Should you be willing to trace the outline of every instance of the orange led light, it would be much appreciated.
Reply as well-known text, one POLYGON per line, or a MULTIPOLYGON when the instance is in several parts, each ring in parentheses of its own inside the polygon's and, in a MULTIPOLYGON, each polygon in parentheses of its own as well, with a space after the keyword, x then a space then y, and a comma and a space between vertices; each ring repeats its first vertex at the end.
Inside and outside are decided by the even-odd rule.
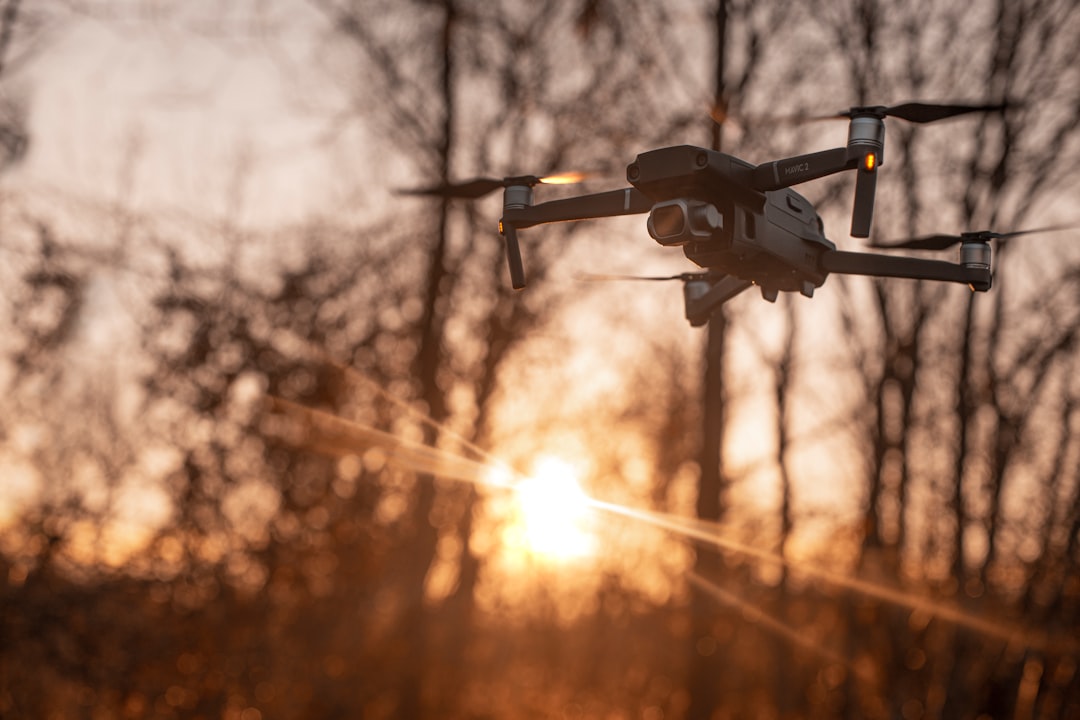
POLYGON ((864 168, 868 171, 872 171, 875 169, 877 162, 877 158, 875 153, 867 153, 864 158, 864 168))
POLYGON ((500 219, 498 227, 499 234, 504 234, 503 222, 500 219))

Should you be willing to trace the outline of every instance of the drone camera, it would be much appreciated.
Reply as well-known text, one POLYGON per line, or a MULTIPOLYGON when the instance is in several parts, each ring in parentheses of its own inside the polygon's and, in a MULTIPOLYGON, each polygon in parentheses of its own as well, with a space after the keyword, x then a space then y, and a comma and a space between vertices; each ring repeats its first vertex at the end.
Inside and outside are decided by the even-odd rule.
POLYGON ((666 246, 680 246, 696 239, 710 238, 715 231, 723 229, 723 216, 714 205, 701 201, 681 199, 676 199, 658 203, 652 207, 647 224, 649 234, 660 244, 666 246))

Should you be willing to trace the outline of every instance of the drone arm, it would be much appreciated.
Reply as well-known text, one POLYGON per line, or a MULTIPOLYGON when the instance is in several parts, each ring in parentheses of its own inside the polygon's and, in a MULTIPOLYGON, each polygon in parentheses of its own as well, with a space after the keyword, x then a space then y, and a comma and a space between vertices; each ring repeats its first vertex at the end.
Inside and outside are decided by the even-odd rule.
POLYGON ((569 221, 643 213, 650 211, 655 202, 634 187, 624 189, 555 200, 519 208, 505 208, 503 222, 519 229, 546 223, 569 221))
POLYGON ((642 213, 649 211, 654 203, 649 197, 634 188, 630 188, 550 201, 537 205, 525 204, 532 200, 529 187, 507 187, 504 199, 504 213, 498 228, 506 243, 507 259, 513 288, 520 289, 525 286, 525 277, 517 230, 545 223, 559 222, 642 213))
POLYGON ((927 259, 830 250, 823 253, 820 259, 820 266, 823 271, 832 273, 929 280, 961 283, 970 285, 974 290, 983 291, 989 290, 991 283, 991 273, 988 267, 969 267, 965 265, 927 259))
POLYGON ((860 156, 851 152, 847 146, 765 163, 754 168, 752 176, 755 189, 761 191, 770 191, 777 190, 854 168, 858 165, 860 156))

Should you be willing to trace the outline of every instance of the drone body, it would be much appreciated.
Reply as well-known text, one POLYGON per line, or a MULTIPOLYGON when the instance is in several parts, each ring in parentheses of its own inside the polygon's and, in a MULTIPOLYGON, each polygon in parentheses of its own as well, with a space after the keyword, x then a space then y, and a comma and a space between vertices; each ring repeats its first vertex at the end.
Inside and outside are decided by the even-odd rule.
POLYGON ((499 228, 506 241, 511 277, 515 289, 525 286, 517 230, 544 223, 649 212, 647 225, 650 235, 661 245, 682 247, 684 255, 708 272, 676 276, 685 281, 686 316, 693 326, 703 325, 716 307, 752 285, 758 285, 765 300, 774 301, 780 291, 797 292, 810 297, 831 272, 960 282, 984 292, 991 286, 989 246, 986 240, 973 235, 962 250, 960 264, 916 258, 839 251, 825 236, 822 221, 808 200, 786 186, 852 168, 859 172, 852 234, 868 235, 874 197, 859 189, 874 186, 881 150, 856 142, 846 147, 754 166, 728 154, 685 145, 659 149, 640 154, 626 169, 631 188, 532 204, 532 185, 525 185, 523 177, 505 180, 504 213, 499 228))
POLYGON ((885 135, 884 118, 890 116, 921 124, 974 112, 1004 111, 1005 105, 947 105, 908 103, 903 105, 858 107, 834 116, 850 119, 846 146, 754 165, 727 154, 685 144, 641 153, 627 168, 628 188, 533 204, 533 186, 566 179, 521 176, 498 179, 482 178, 459 184, 444 184, 411 191, 415 194, 475 198, 499 188, 504 190, 503 216, 498 228, 505 241, 512 284, 516 289, 526 286, 517 231, 539 224, 648 213, 647 231, 660 245, 681 247, 686 257, 706 271, 659 279, 683 279, 687 317, 693 326, 703 325, 719 305, 754 284, 760 287, 763 297, 773 302, 780 292, 798 292, 810 298, 831 273, 944 281, 968 284, 974 291, 987 291, 992 284, 990 240, 1035 231, 966 233, 960 236, 934 235, 877 247, 896 249, 941 249, 960 244, 959 263, 883 254, 839 251, 825 236, 823 222, 810 202, 790 186, 846 171, 857 172, 851 236, 865 238, 870 234, 878 169, 882 166, 885 135))
POLYGON ((715 273, 733 276, 760 286, 766 297, 775 298, 777 291, 800 292, 810 298, 827 276, 820 269, 820 253, 836 248, 823 234, 823 223, 808 200, 792 190, 756 191, 749 184, 755 167, 732 156, 691 146, 680 146, 643 153, 628 168, 628 180, 653 201, 648 224, 649 233, 660 245, 681 246, 686 257, 696 264, 715 273))

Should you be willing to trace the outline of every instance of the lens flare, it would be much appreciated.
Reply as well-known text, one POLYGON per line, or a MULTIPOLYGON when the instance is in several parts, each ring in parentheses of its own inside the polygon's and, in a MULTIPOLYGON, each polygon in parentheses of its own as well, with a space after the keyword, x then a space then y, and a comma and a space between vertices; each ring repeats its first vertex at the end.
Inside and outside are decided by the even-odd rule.
POLYGON ((588 530, 590 501, 577 482, 573 468, 567 463, 555 458, 543 458, 537 463, 535 473, 515 486, 524 547, 530 554, 551 560, 567 560, 586 557, 592 554, 595 542, 588 530))

